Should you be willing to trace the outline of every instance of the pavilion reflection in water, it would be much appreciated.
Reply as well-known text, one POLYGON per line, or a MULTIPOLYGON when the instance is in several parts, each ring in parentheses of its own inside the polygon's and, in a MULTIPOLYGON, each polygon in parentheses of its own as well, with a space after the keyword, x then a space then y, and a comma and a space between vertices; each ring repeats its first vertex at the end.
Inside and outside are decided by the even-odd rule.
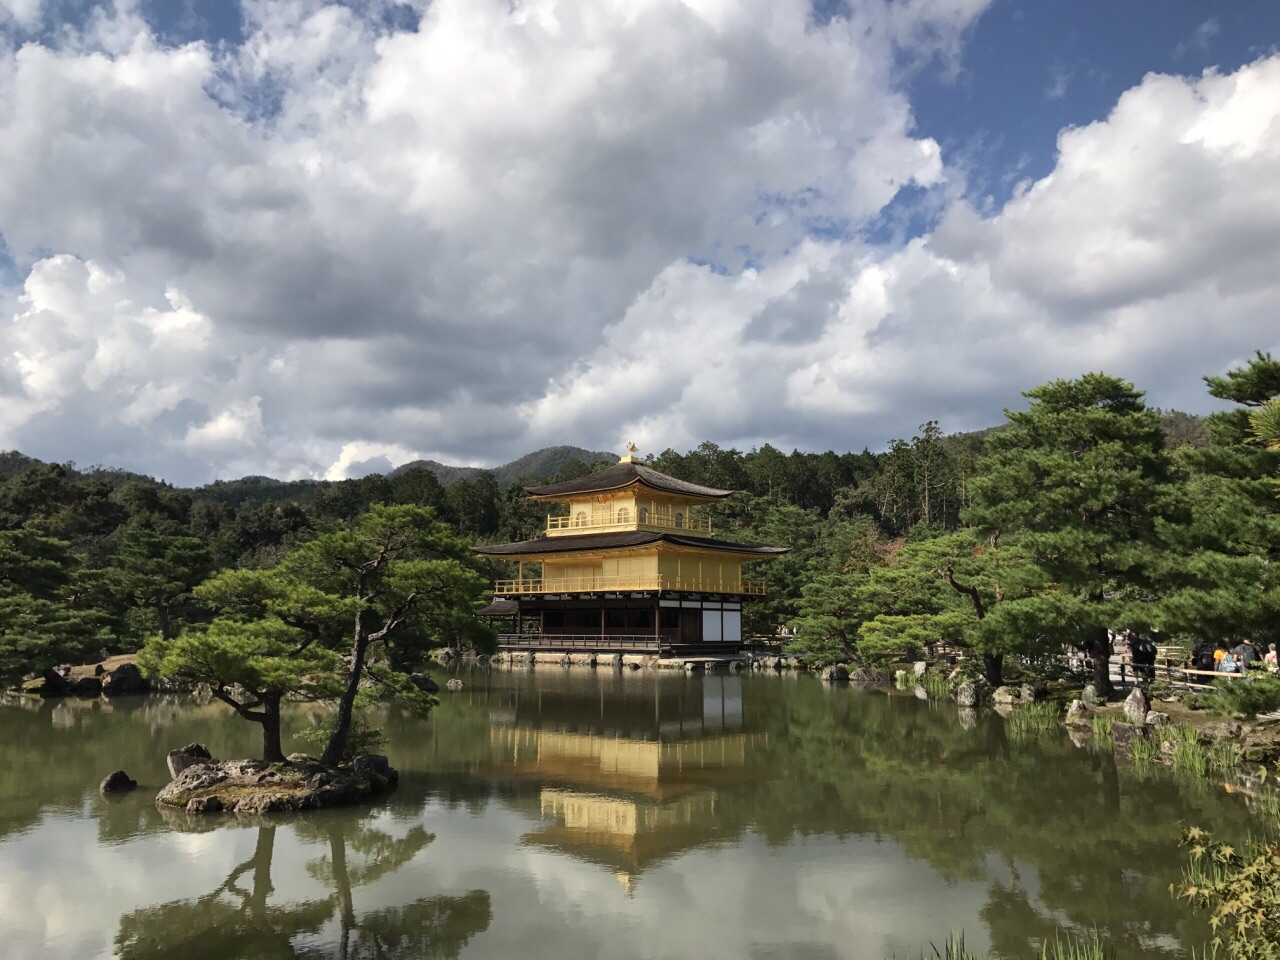
POLYGON ((764 742, 767 735, 744 729, 743 680, 735 675, 660 674, 641 679, 606 672, 566 671, 554 680, 543 672, 536 685, 518 686, 490 693, 490 773, 501 779, 538 784, 538 809, 545 826, 522 837, 524 843, 553 849, 611 868, 629 893, 634 877, 657 862, 730 836, 719 813, 723 791, 764 776, 750 763, 752 748, 764 742))

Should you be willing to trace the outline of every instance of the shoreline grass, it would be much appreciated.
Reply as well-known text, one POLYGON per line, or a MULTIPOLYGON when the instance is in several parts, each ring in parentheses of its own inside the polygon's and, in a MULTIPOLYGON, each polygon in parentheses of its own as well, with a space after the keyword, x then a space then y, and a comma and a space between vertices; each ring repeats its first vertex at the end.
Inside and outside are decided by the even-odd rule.
MULTIPOLYGON (((1115 952, 1104 945, 1096 931, 1084 936, 1056 931, 1051 939, 1043 940, 1039 951, 1025 960, 1117 960, 1115 952)), ((915 956, 915 960, 992 960, 996 955, 993 951, 981 954, 969 949, 966 945, 963 931, 953 931, 940 946, 930 943, 928 953, 923 949, 915 956)))

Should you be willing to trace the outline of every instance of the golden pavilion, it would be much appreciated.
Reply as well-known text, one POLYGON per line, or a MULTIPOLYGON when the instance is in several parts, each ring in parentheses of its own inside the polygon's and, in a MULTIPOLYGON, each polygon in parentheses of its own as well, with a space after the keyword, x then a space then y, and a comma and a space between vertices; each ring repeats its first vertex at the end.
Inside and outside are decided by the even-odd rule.
POLYGON ((549 515, 545 535, 530 541, 474 547, 475 552, 517 564, 517 578, 495 582, 495 602, 482 613, 511 620, 514 632, 500 632, 499 647, 510 650, 647 653, 662 655, 735 652, 742 643, 742 601, 765 594, 765 582, 743 576, 743 563, 783 555, 787 548, 738 544, 715 538, 710 519, 699 514, 701 508, 729 497, 733 492, 682 481, 639 463, 632 445, 617 464, 591 475, 553 485, 525 488, 531 498, 568 508, 562 515, 549 515))

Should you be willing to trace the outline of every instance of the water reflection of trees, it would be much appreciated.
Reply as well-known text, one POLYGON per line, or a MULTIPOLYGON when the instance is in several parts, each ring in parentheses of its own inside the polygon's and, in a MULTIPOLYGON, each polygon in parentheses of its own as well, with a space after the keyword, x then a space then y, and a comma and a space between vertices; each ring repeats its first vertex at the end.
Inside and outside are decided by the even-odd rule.
MULTIPOLYGON (((930 864, 949 880, 1009 879, 992 883, 982 918, 1000 955, 1034 955, 1033 943, 1062 926, 1103 930, 1120 957, 1185 956, 1174 940, 1197 943, 1205 935, 1201 925, 1169 897, 1168 885, 1178 874, 1183 858, 1176 845, 1177 822, 1169 810, 1240 834, 1248 830, 1244 809, 1229 805, 1204 782, 1175 784, 1164 774, 1142 777, 1131 768, 1120 769, 1111 753, 1082 751, 1056 730, 1033 742, 1011 741, 999 716, 986 713, 971 730, 955 722, 950 706, 854 693, 850 696, 767 699, 752 704, 757 719, 772 732, 754 761, 774 765, 786 774, 763 787, 768 795, 738 798, 750 807, 737 814, 776 843, 796 833, 877 834, 900 841, 908 854, 930 864)), ((722 797, 721 808, 735 804, 735 797, 722 797)))
POLYGON ((422 898, 396 907, 358 912, 352 891, 398 871, 435 838, 418 826, 399 838, 365 823, 337 817, 314 821, 300 821, 291 825, 301 839, 327 846, 327 852, 306 865, 309 874, 331 892, 325 897, 280 903, 273 900, 272 865, 278 828, 271 823, 259 826, 253 856, 237 866, 218 888, 201 897, 148 907, 122 917, 115 943, 119 960, 183 957, 192 960, 235 958, 339 958, 345 960, 416 960, 420 958, 456 958, 467 942, 489 926, 492 916, 489 894, 478 889, 463 895, 422 898))
MULTIPOLYGON (((1173 782, 1164 770, 1143 777, 1130 766, 1118 766, 1112 754, 1078 749, 1058 730, 1033 740, 1011 738, 1001 717, 986 711, 959 723, 953 706, 839 688, 802 679, 749 678, 744 686, 743 729, 754 733, 745 763, 769 774, 718 788, 715 806, 719 836, 725 840, 752 830, 779 846, 799 835, 876 836, 896 840, 908 855, 928 864, 949 880, 988 883, 987 905, 973 926, 985 925, 1000 955, 1036 955, 1035 943, 1062 927, 1104 931, 1121 956, 1148 958, 1186 955, 1178 943, 1199 944, 1208 928, 1171 898, 1167 889, 1183 864, 1177 841, 1179 817, 1212 824, 1233 835, 1248 833, 1247 812, 1205 781, 1173 782)), ((500 779, 502 766, 483 718, 494 698, 475 688, 467 697, 449 699, 430 723, 438 730, 417 739, 414 766, 452 771, 457 792, 467 770, 500 779)), ((407 730, 395 740, 410 750, 407 730)), ((584 694, 584 709, 595 700, 584 694)))
POLYGON ((78 811, 89 801, 96 806, 103 841, 118 841, 156 824, 156 812, 150 801, 107 803, 97 797, 98 782, 111 770, 123 768, 140 783, 141 791, 153 793, 169 779, 164 758, 172 748, 197 740, 207 744, 215 756, 252 756, 253 744, 236 725, 221 722, 220 705, 200 706, 189 696, 127 696, 112 700, 67 698, 42 700, 24 696, 0 700, 0 768, 7 772, 0 780, 0 838, 25 830, 49 810, 78 811))

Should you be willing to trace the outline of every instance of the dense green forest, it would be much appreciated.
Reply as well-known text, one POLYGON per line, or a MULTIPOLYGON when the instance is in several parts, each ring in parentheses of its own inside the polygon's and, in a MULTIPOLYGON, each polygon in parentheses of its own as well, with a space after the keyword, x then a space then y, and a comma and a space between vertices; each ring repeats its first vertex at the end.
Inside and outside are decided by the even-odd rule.
MULTIPOLYGON (((1205 418, 1147 408, 1138 388, 1098 373, 1028 390, 1029 409, 1009 412, 1006 423, 983 432, 945 435, 933 421, 881 452, 785 453, 768 445, 744 452, 707 442, 685 453, 667 449, 647 461, 669 475, 740 492, 708 510, 722 539, 788 546, 791 553, 759 570, 770 582, 770 598, 753 606, 748 629, 769 636, 784 622, 800 628, 795 648, 822 660, 881 660, 938 638, 972 650, 994 680, 1006 655, 1035 658, 1067 642, 1085 649, 1101 647, 1108 629, 1127 626, 1176 638, 1253 635, 1264 643, 1278 638, 1280 582, 1277 577, 1280 455, 1258 440, 1254 417, 1280 394, 1280 363, 1261 353, 1244 368, 1205 378, 1209 393, 1232 406, 1205 418)), ((351 527, 376 504, 425 507, 456 536, 469 543, 532 539, 544 528, 544 508, 525 499, 524 485, 570 479, 603 466, 552 448, 511 464, 555 471, 520 475, 416 464, 354 480, 281 482, 259 476, 187 489, 121 470, 43 463, 13 452, 0 455, 0 680, 40 672, 57 663, 138 649, 149 636, 177 637, 186 625, 212 623, 217 612, 195 588, 222 570, 273 570, 302 546, 351 527)), ((499 566, 480 566, 483 577, 504 575, 499 566)))

